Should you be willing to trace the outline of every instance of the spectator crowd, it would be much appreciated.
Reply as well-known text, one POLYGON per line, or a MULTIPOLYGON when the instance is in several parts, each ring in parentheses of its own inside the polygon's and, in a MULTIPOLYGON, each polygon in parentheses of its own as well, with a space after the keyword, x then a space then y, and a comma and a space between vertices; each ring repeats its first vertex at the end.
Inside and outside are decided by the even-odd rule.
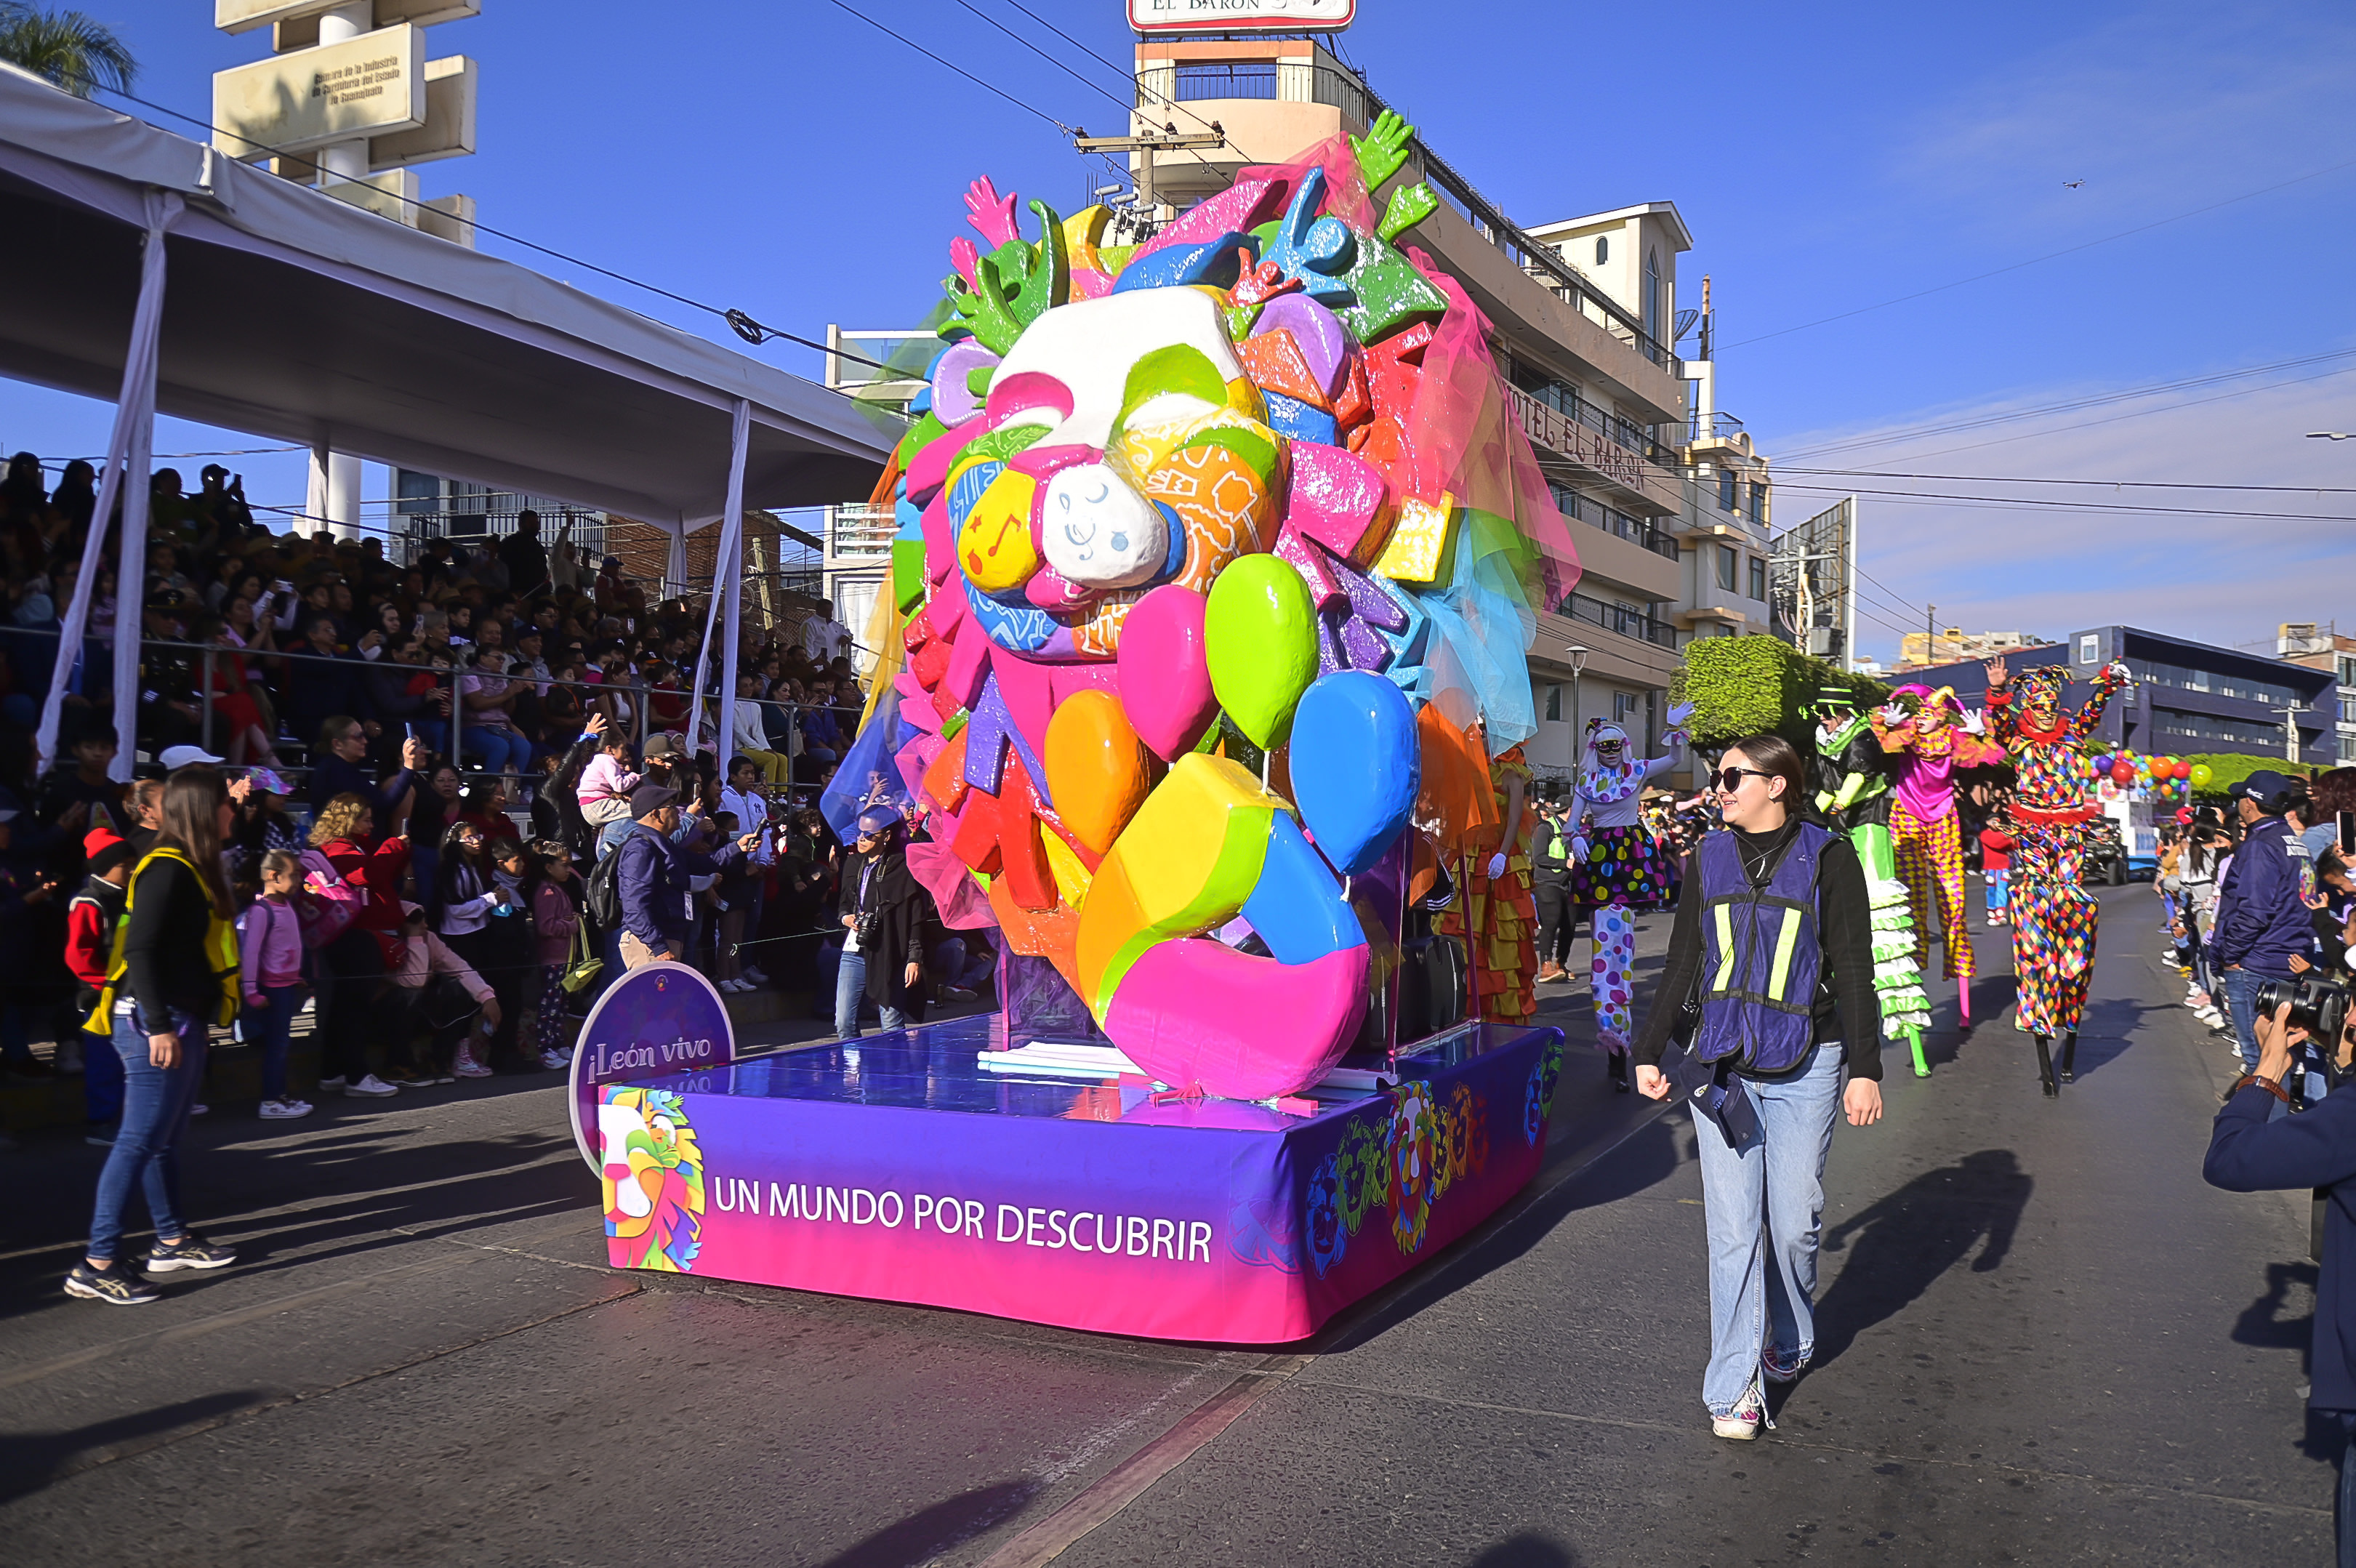
POLYGON ((0 491, 0 939, 19 960, 0 979, 0 1068, 21 1078, 82 1072, 92 1143, 129 1127, 123 1063, 85 1023, 102 1004, 130 1010, 144 972, 123 950, 144 870, 166 851, 203 863, 213 851, 165 822, 166 794, 180 775, 217 777, 224 796, 220 891, 239 958, 233 1032, 261 1053, 264 1118, 307 1115, 287 1065, 297 1020, 311 1014, 323 1057, 318 1092, 370 1099, 463 1078, 563 1069, 580 1020, 605 983, 643 962, 690 962, 726 992, 804 992, 850 1036, 867 1014, 896 1024, 938 994, 971 995, 991 974, 987 945, 947 931, 903 863, 908 825, 863 820, 847 850, 815 806, 859 727, 863 700, 848 634, 823 602, 796 628, 747 628, 731 700, 691 692, 707 618, 683 599, 653 599, 612 554, 594 562, 526 510, 511 534, 425 541, 403 562, 375 540, 273 532, 257 521, 236 478, 213 466, 191 494, 169 467, 154 474, 145 570, 137 584, 118 583, 111 522, 81 645, 61 652, 59 629, 94 519, 97 476, 82 462, 56 475, 20 452, 0 491), (132 631, 143 639, 136 713, 112 711, 112 639, 132 631), (60 657, 71 660, 52 762, 37 775, 35 732, 60 657), (124 748, 138 758, 129 783, 110 777, 124 748))

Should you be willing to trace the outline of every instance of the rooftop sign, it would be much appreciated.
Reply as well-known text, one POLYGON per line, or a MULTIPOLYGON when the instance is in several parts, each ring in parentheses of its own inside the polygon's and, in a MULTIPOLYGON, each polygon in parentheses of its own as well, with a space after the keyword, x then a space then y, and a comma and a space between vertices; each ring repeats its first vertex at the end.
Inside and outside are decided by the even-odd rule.
POLYGON ((1128 0, 1130 20, 1134 31, 1150 34, 1206 32, 1296 32, 1341 30, 1354 22, 1357 0, 1128 0))

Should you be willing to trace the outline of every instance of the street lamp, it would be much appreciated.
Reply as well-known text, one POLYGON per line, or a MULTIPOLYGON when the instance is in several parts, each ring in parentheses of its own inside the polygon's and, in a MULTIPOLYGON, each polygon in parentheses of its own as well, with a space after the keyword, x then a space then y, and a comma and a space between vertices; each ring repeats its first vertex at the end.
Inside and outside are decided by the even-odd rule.
POLYGON ((1569 661, 1573 671, 1573 768, 1575 772, 1580 759, 1581 677, 1590 650, 1582 645, 1566 644, 1563 652, 1569 661))

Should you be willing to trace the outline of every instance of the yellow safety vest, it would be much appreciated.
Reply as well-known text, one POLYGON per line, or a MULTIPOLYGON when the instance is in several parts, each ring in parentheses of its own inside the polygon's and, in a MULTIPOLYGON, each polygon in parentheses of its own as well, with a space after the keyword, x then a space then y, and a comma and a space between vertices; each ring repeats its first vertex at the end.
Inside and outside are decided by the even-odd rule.
MULTIPOLYGON (((112 1034, 114 1006, 127 973, 125 942, 140 874, 157 860, 175 860, 194 871, 198 870, 187 855, 177 848, 160 847, 152 850, 137 863, 127 888, 123 911, 116 925, 107 975, 92 1012, 82 1026, 84 1032, 103 1036, 112 1034)), ((236 1019, 241 1004, 240 946, 235 926, 216 909, 209 909, 205 950, 220 992, 216 1015, 208 1022, 226 1026, 236 1019)))

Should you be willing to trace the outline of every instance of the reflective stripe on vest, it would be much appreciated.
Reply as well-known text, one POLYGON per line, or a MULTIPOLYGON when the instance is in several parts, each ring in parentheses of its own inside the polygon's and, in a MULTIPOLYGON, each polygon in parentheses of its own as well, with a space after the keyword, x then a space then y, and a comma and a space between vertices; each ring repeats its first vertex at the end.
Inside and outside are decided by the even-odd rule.
POLYGON ((1796 908, 1787 908, 1783 911, 1783 920, 1777 941, 1767 994, 1770 1000, 1783 1003, 1802 922, 1802 912, 1796 908))

